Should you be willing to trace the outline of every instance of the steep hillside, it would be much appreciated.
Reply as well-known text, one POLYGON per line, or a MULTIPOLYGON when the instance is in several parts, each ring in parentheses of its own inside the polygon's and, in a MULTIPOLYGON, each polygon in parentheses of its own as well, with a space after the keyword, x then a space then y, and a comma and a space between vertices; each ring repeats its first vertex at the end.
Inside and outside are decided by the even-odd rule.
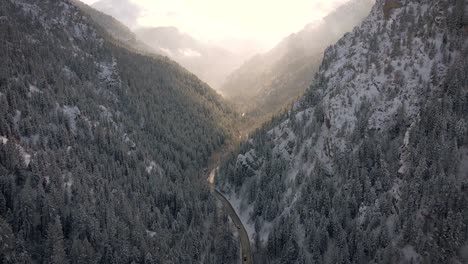
POLYGON ((310 88, 289 113, 256 132, 249 141, 242 145, 237 153, 221 166, 218 175, 218 188, 228 196, 250 231, 250 235, 257 250, 255 263, 468 263, 468 77, 468 49, 465 1, 461 0, 379 0, 362 24, 325 51, 323 62, 310 88))
POLYGON ((148 57, 119 46, 120 42, 103 35, 92 19, 73 4, 72 0, 7 0, 0 3, 0 263, 233 263, 237 258, 237 247, 226 224, 227 218, 216 211, 215 203, 201 174, 212 152, 218 148, 230 137, 233 116, 220 97, 210 88, 177 64, 163 57, 148 57))
POLYGON ((320 64, 325 48, 335 42, 347 32, 351 30, 368 15, 374 0, 352 0, 331 13, 321 21, 308 25, 301 31, 286 38, 270 51, 264 54, 257 55, 243 65, 229 76, 221 89, 222 94, 231 101, 251 118, 262 119, 285 108, 301 95, 312 81, 314 75, 320 64))
POLYGON ((149 46, 157 53, 168 57, 176 61, 198 76, 203 80, 216 89, 218 89, 228 74, 232 72, 235 68, 240 66, 244 59, 243 54, 235 54, 224 49, 204 43, 185 33, 181 32, 176 27, 158 27, 154 28, 142 28, 135 31, 138 37, 149 46))
POLYGON ((75 0, 71 2, 78 7, 84 12, 100 27, 104 29, 113 38, 135 49, 142 51, 151 52, 151 48, 145 45, 144 43, 137 39, 136 35, 126 26, 113 17, 97 10, 85 4, 78 0, 75 0))
MULTIPOLYGON (((242 63, 244 56, 239 56, 224 49, 206 44, 194 38, 187 34, 180 32, 176 27, 139 28, 134 32, 113 17, 95 9, 77 0, 72 2, 91 17, 94 23, 103 28, 111 37, 132 49, 145 53, 162 55, 160 56, 166 56, 179 63, 214 88, 218 88, 224 80, 226 76, 242 63)), ((101 1, 93 5, 111 13, 115 13, 106 6, 111 4, 106 1, 101 1), (106 3, 105 7, 102 3, 106 3)))

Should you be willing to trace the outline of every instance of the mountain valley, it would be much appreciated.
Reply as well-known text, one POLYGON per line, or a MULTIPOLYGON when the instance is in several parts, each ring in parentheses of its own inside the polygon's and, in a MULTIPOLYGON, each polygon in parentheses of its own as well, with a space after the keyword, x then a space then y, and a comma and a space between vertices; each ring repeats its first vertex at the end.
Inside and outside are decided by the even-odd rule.
POLYGON ((133 263, 275 264, 336 263, 441 263, 468 264, 468 0, 344 0, 323 18, 286 37, 268 52, 249 57, 253 50, 235 53, 229 46, 207 44, 173 26, 140 27, 137 22, 144 1, 104 0, 86 4, 77 0, 5 0, 0 2, 0 263, 133 263))
POLYGON ((352 0, 340 6, 321 20, 307 25, 300 31, 285 38, 271 50, 263 54, 259 54, 255 56, 229 75, 219 91, 242 112, 249 124, 258 125, 269 120, 272 116, 280 113, 290 108, 294 101, 303 94, 312 81, 320 65, 325 49, 359 24, 369 12, 374 2, 373 0, 352 0))

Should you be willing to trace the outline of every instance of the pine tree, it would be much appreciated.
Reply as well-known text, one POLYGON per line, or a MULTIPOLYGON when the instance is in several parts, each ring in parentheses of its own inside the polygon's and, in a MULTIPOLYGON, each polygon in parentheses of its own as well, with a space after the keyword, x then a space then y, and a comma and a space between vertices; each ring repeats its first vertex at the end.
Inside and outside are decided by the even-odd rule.
POLYGON ((55 221, 50 223, 48 228, 47 235, 48 254, 46 257, 48 263, 55 264, 65 264, 69 263, 66 254, 64 244, 64 240, 62 226, 61 221, 59 216, 56 216, 55 221))
POLYGON ((2 216, 0 216, 0 263, 14 263, 14 255, 15 241, 15 237, 9 224, 4 220, 2 216))

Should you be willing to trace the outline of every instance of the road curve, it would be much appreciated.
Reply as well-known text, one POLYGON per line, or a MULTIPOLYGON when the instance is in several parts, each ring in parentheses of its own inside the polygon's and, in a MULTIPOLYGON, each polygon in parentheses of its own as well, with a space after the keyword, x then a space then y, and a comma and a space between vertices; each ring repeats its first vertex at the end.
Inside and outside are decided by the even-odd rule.
POLYGON ((241 259, 241 264, 252 264, 251 252, 250 247, 250 241, 246 230, 236 212, 228 200, 224 196, 223 194, 216 190, 213 190, 212 194, 219 200, 221 201, 223 205, 226 209, 230 217, 234 223, 237 228, 239 234, 241 245, 242 250, 241 251, 242 254, 241 259))

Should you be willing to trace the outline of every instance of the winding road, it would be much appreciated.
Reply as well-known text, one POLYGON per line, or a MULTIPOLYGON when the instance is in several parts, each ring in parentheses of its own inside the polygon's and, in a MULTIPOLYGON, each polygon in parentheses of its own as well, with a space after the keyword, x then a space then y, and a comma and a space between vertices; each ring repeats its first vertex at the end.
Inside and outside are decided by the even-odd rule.
POLYGON ((211 171, 208 180, 212 194, 222 203, 232 221, 237 228, 240 239, 241 247, 241 264, 252 264, 251 252, 250 245, 250 241, 246 230, 243 224, 232 205, 230 203, 225 197, 222 193, 214 189, 214 179, 216 168, 211 171))
POLYGON ((243 264, 252 264, 249 238, 245 228, 242 223, 240 219, 232 206, 229 201, 225 198, 223 194, 214 189, 213 194, 217 199, 221 201, 238 230, 239 235, 242 249, 241 251, 242 255, 241 262, 243 264))

